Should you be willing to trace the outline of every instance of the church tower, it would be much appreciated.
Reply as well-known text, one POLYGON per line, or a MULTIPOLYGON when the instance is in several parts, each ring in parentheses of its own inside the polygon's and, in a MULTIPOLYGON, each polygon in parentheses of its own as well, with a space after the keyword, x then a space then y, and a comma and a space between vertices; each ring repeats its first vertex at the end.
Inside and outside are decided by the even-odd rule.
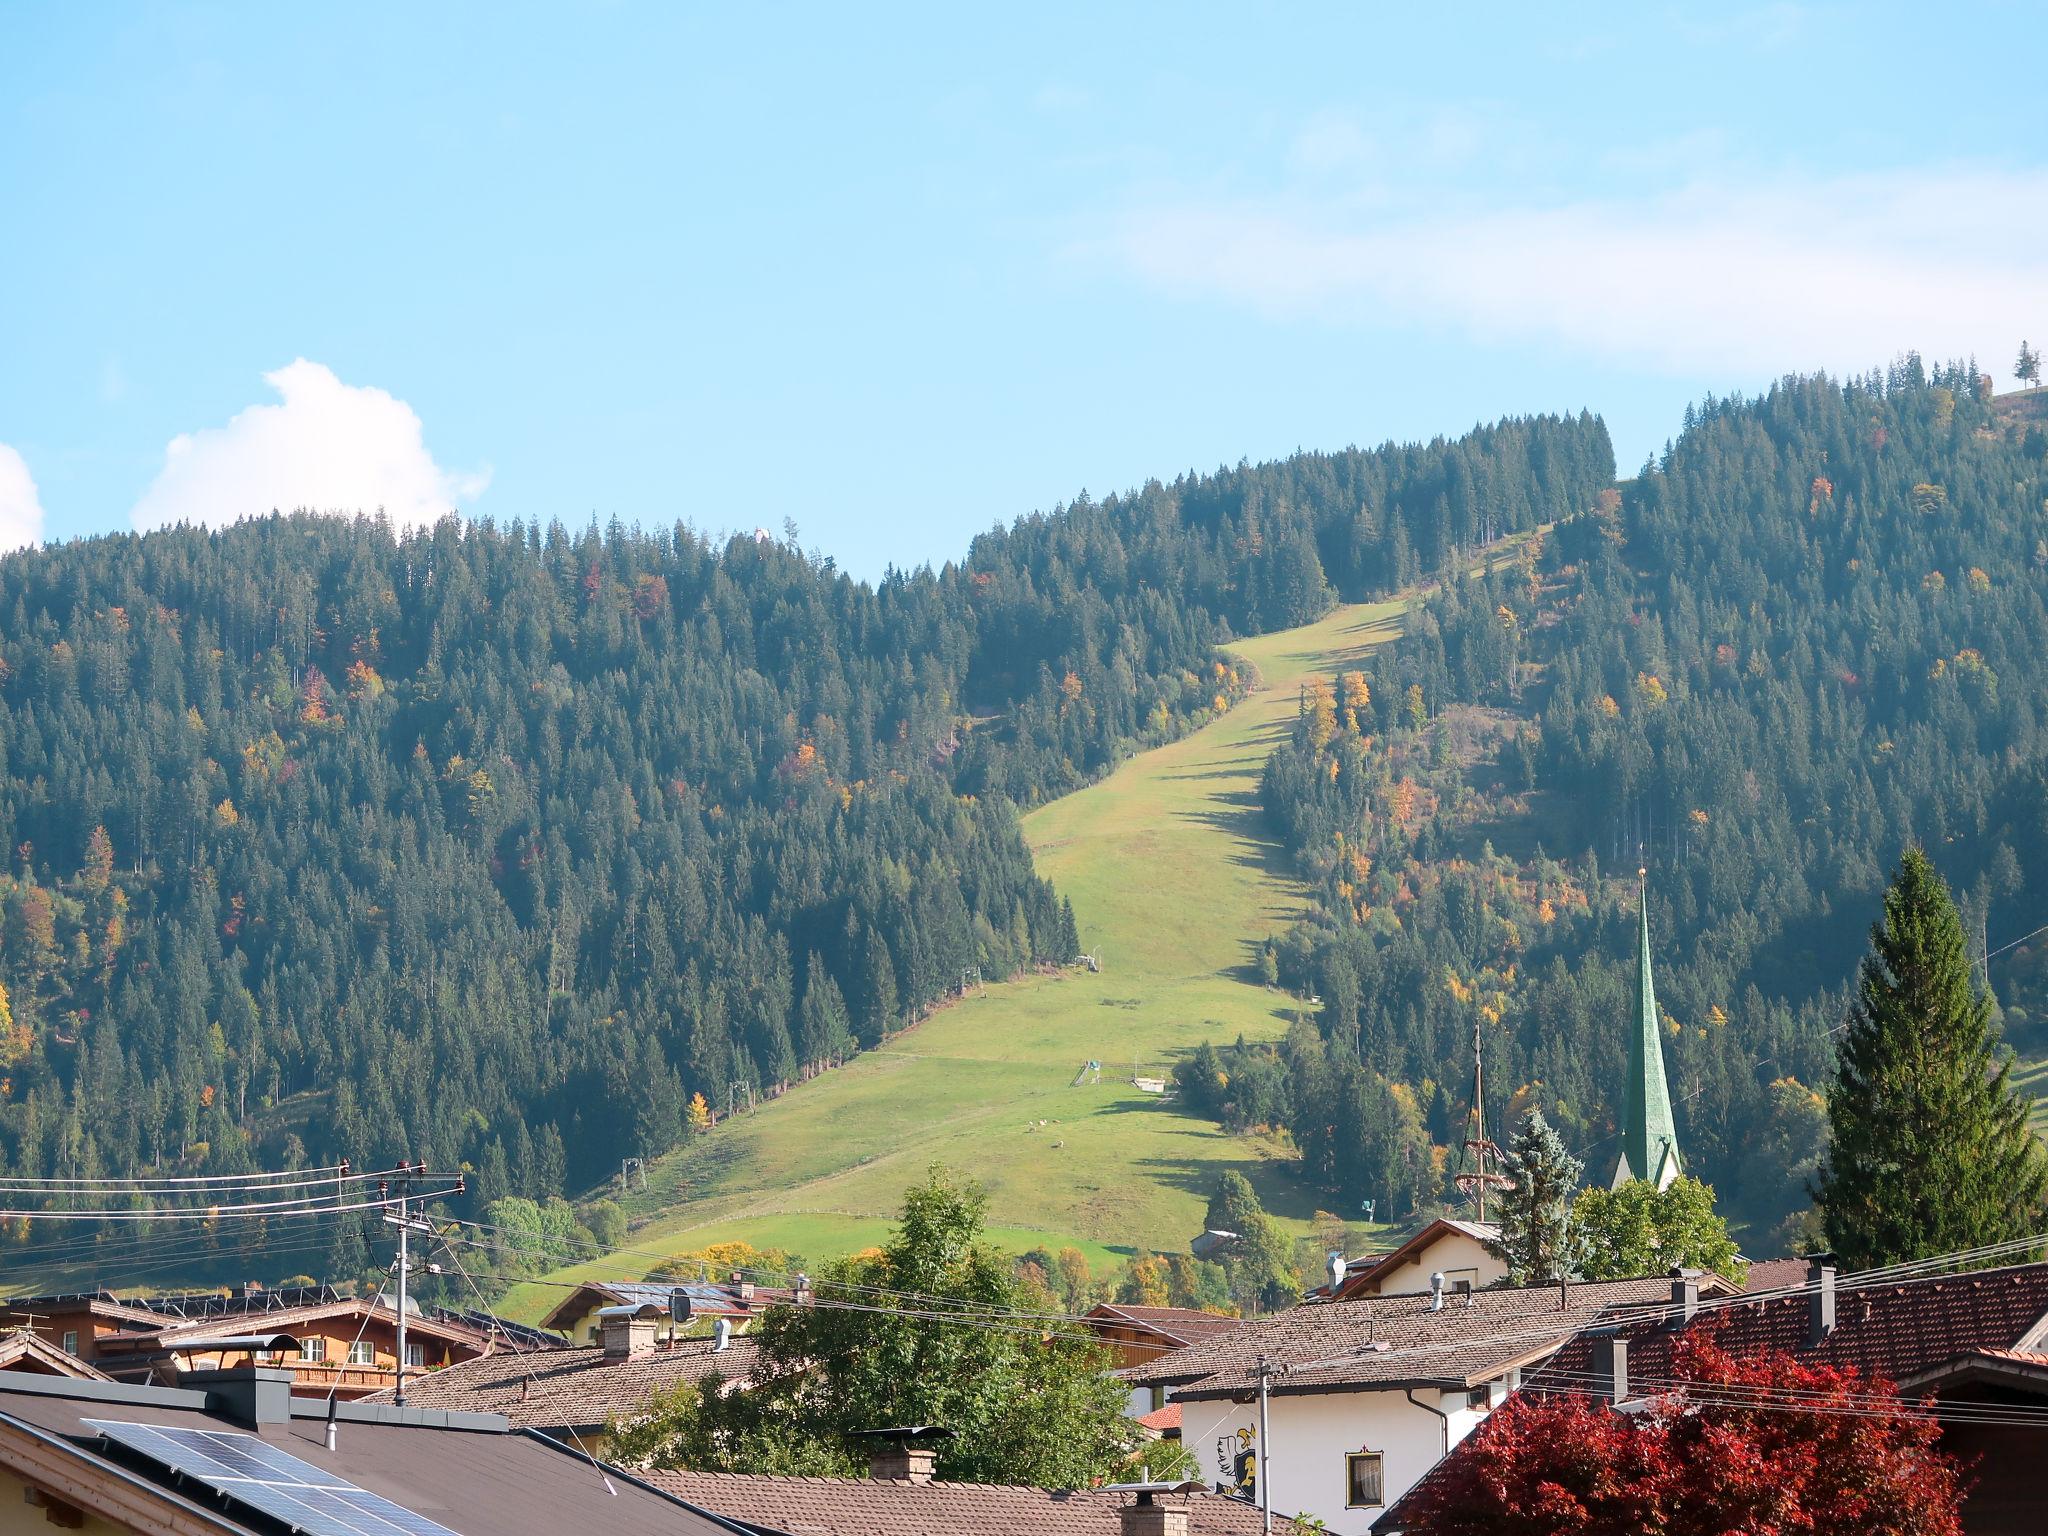
POLYGON ((1662 1050, 1661 1022, 1654 992, 1647 908, 1646 869, 1639 871, 1639 909, 1636 1004, 1628 1029, 1629 1051, 1622 1120, 1623 1150, 1613 1181, 1614 1187, 1634 1178, 1645 1180, 1661 1191, 1683 1174, 1662 1050))

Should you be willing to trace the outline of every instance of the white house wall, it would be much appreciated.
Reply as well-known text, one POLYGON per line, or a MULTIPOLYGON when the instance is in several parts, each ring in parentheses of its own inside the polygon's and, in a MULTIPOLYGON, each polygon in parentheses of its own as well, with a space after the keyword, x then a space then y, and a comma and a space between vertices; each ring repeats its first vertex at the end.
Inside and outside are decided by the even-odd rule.
POLYGON ((1490 1252, 1479 1240, 1459 1232, 1447 1232, 1378 1282, 1378 1293, 1389 1294, 1427 1291, 1431 1274, 1438 1271, 1445 1273, 1448 1286, 1454 1290, 1459 1279, 1469 1280, 1473 1289, 1480 1289, 1505 1276, 1507 1269, 1505 1262, 1490 1252))
MULTIPOLYGON (((1417 1387, 1412 1404, 1400 1390, 1308 1395, 1272 1395, 1269 1400, 1270 1457, 1262 1459, 1273 1479, 1271 1507, 1276 1517, 1305 1513, 1323 1518, 1333 1536, 1364 1536, 1385 1507, 1346 1509, 1346 1453, 1377 1450, 1383 1457, 1383 1498, 1389 1504, 1416 1482, 1444 1454, 1446 1430, 1453 1446, 1482 1421, 1485 1413, 1465 1406, 1466 1392, 1445 1394, 1433 1387, 1417 1387), (1417 1403, 1440 1407, 1445 1396, 1460 1406, 1450 1410, 1449 1424, 1417 1403)), ((1209 1484, 1230 1482, 1233 1456, 1245 1433, 1256 1446, 1258 1421, 1257 1402, 1189 1401, 1183 1403, 1183 1445, 1197 1461, 1197 1477, 1209 1484)))

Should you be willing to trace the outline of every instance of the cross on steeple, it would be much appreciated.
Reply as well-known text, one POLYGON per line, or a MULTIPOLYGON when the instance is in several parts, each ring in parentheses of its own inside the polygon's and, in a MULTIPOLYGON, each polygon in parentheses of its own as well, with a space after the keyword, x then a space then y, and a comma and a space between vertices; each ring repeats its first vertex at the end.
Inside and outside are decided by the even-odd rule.
POLYGON ((1647 907, 1647 870, 1639 867, 1639 921, 1638 925, 1636 1007, 1628 1025, 1629 1054, 1623 1106, 1623 1149, 1612 1184, 1616 1187, 1631 1179, 1644 1179, 1661 1191, 1683 1174, 1662 1050, 1661 1022, 1654 991, 1647 907))

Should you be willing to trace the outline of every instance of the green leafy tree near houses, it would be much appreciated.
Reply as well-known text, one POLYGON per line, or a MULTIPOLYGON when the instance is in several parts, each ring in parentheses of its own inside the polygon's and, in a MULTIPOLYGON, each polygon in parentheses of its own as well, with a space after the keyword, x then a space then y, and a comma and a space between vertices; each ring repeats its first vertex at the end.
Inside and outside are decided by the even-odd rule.
MULTIPOLYGON (((628 1465, 795 1474, 861 1474, 867 1457, 855 1433, 891 1425, 938 1424, 954 1432, 937 1446, 939 1478, 1072 1489, 1136 1471, 1140 1447, 1133 1424, 1122 1414, 1127 1392, 1105 1372, 1109 1359, 1099 1347, 1060 1328, 991 1324, 988 1312, 1042 1313, 1045 1306, 1017 1281, 1009 1258, 981 1242, 986 1194, 936 1166, 906 1194, 899 1224, 881 1251, 837 1261, 814 1280, 816 1305, 776 1307, 757 1326, 758 1361, 744 1390, 701 1392, 686 1384, 610 1430, 615 1458, 628 1465), (871 1309, 877 1290, 931 1297, 914 1316, 871 1309), (981 1313, 976 1324, 949 1324, 936 1315, 955 1310, 981 1313), (830 1305, 841 1298, 861 1302, 860 1310, 830 1305)), ((1161 1448, 1144 1447, 1157 1474, 1161 1448)))
POLYGON ((1837 1076, 1828 1094, 1829 1150, 1815 1194, 1830 1245, 1847 1269, 1864 1269, 2006 1241, 2040 1231, 2048 1188, 2048 1161, 2028 1121, 2029 1105, 2010 1082, 2010 1064, 1996 1059, 1991 996, 1977 984, 1960 916, 1946 884, 1920 848, 1903 855, 1885 895, 1841 1047, 1837 1076))
POLYGON ((1573 1221, 1584 1241, 1580 1277, 1591 1281, 1655 1275, 1676 1266, 1712 1271, 1739 1283, 1748 1272, 1724 1221, 1715 1210, 1714 1189, 1689 1176, 1681 1176, 1660 1192, 1646 1180, 1630 1179, 1612 1189, 1588 1188, 1579 1194, 1573 1204, 1573 1221))

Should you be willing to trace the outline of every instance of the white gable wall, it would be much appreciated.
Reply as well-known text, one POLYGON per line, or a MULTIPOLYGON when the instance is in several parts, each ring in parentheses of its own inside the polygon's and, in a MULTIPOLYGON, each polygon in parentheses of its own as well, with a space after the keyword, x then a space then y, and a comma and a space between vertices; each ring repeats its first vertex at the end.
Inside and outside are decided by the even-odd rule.
MULTIPOLYGON (((1454 1445, 1485 1419, 1485 1410, 1467 1407, 1468 1392, 1417 1386, 1412 1403, 1400 1389, 1321 1394, 1272 1394, 1269 1399, 1270 1454, 1261 1460, 1272 1476, 1271 1507, 1276 1518, 1305 1513, 1323 1518, 1333 1536, 1365 1536, 1373 1520, 1442 1458, 1447 1444, 1454 1445), (1346 1508, 1346 1454, 1357 1451, 1379 1451, 1383 1457, 1383 1504, 1372 1508, 1346 1508), (1449 1423, 1428 1409, 1446 1409, 1449 1423)), ((1196 1476, 1208 1484, 1229 1483, 1241 1432, 1257 1443, 1258 1405, 1203 1400, 1183 1402, 1183 1445, 1197 1461, 1196 1476)))
POLYGON ((1454 1290, 1461 1279, 1469 1282, 1476 1291, 1507 1275, 1507 1264, 1489 1251, 1481 1241, 1461 1232, 1446 1231, 1377 1283, 1377 1294, 1389 1294, 1428 1291, 1432 1272, 1441 1271, 1446 1275, 1446 1288, 1454 1290))

